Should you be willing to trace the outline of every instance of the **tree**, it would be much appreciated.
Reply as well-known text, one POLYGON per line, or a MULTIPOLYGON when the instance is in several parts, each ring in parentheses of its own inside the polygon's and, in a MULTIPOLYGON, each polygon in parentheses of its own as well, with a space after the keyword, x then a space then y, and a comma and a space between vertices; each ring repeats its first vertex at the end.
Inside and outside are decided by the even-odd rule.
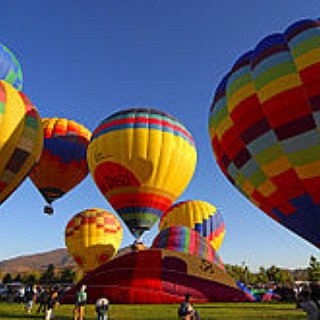
POLYGON ((54 283, 56 281, 54 273, 54 266, 53 264, 49 264, 47 268, 43 273, 40 278, 40 282, 42 283, 49 284, 54 283))
POLYGON ((309 263, 309 267, 307 268, 308 274, 308 280, 311 281, 319 281, 320 279, 320 262, 313 256, 311 256, 310 259, 309 263))
POLYGON ((74 269, 67 267, 65 267, 60 273, 60 279, 59 279, 61 283, 73 283, 73 282, 75 278, 75 271, 72 270, 74 269))
POLYGON ((12 282, 12 277, 11 273, 6 273, 3 278, 3 282, 4 284, 12 282))
POLYGON ((18 282, 23 282, 22 276, 21 273, 19 273, 14 277, 13 281, 18 282))

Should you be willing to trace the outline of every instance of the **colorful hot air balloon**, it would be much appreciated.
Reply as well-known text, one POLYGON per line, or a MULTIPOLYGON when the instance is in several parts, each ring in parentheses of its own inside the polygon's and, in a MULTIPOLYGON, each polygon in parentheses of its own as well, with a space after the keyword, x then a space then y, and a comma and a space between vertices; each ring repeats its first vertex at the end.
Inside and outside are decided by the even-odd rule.
POLYGON ((152 248, 158 248, 181 252, 189 253, 209 262, 218 265, 224 271, 224 266, 222 261, 216 252, 206 238, 202 237, 199 233, 194 230, 184 226, 173 226, 168 228, 161 231, 160 232, 155 239, 152 245, 152 248))
MULTIPOLYGON (((55 118, 44 118, 42 122, 44 133, 44 148, 40 160, 31 173, 30 178, 41 193, 49 205, 77 185, 86 177, 88 170, 86 160, 86 151, 91 135, 90 131, 77 122, 65 119, 55 118)), ((45 212, 49 214, 53 213, 51 206, 45 206, 45 212)))
POLYGON ((207 202, 198 200, 190 200, 188 201, 180 202, 171 207, 161 218, 159 228, 161 230, 167 229, 168 227, 179 226, 184 226, 192 229, 198 232, 201 236, 205 237, 216 251, 220 248, 225 234, 225 225, 221 213, 212 205, 207 202))
POLYGON ((246 53, 239 59, 217 88, 211 109, 209 127, 212 145, 218 164, 225 175, 244 195, 268 215, 280 223, 316 246, 320 247, 320 194, 319 190, 320 178, 320 20, 302 20, 292 25, 282 34, 273 34, 261 41, 254 50, 246 53))
POLYGON ((4 81, 0 81, 0 137, 0 204, 5 201, 8 197, 20 184, 25 178, 38 159, 41 153, 43 144, 43 135, 40 117, 36 109, 25 95, 15 89, 9 84, 4 81))
POLYGON ((16 89, 21 90, 22 88, 22 71, 19 63, 15 56, 13 54, 7 47, 0 43, 0 80, 4 80, 14 86, 16 89))
POLYGON ((110 212, 100 209, 88 209, 76 214, 68 223, 65 230, 65 239, 66 245, 70 254, 81 268, 87 272, 94 269, 103 263, 111 259, 116 253, 122 241, 122 227, 120 221, 110 212))
POLYGON ((133 234, 138 237, 146 230, 150 229, 158 219, 172 204, 181 194, 187 186, 193 175, 196 163, 196 150, 192 136, 183 125, 170 115, 162 112, 150 109, 129 109, 114 114, 101 122, 94 132, 88 148, 87 156, 90 172, 97 186, 121 217, 133 234))

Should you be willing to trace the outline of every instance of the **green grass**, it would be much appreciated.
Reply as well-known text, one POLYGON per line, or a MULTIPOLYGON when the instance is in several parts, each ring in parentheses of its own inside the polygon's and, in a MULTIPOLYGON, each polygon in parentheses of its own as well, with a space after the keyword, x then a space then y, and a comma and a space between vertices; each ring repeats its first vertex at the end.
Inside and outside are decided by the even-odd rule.
MULTIPOLYGON (((284 303, 214 303, 210 304, 194 305, 200 315, 202 320, 221 320, 225 319, 232 320, 277 319, 295 320, 296 319, 306 319, 306 314, 300 310, 296 308, 294 304, 284 303)), ((178 319, 177 314, 178 305, 111 305, 109 312, 110 320, 169 320, 178 319)), ((34 308, 33 312, 29 315, 25 314, 23 304, 8 303, 0 302, 0 319, 5 319, 9 320, 16 319, 44 319, 44 315, 37 315, 34 308)), ((55 310, 56 320, 72 320, 72 305, 61 305, 55 310)), ((89 304, 86 308, 86 315, 85 320, 92 320, 96 319, 94 306, 89 304)))

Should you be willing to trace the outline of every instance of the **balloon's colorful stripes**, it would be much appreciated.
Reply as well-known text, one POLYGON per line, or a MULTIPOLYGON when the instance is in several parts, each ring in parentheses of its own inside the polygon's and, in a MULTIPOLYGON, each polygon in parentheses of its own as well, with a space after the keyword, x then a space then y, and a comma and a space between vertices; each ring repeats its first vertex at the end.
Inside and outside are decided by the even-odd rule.
POLYGON ((129 109, 131 110, 122 111, 115 114, 104 120, 97 128, 93 133, 92 139, 98 138, 99 136, 109 132, 118 130, 127 129, 151 129, 158 130, 171 133, 175 135, 180 136, 194 146, 194 141, 191 135, 184 126, 171 116, 165 113, 160 112, 156 110, 136 109, 129 109))
POLYGON ((225 232, 225 225, 221 213, 212 205, 207 202, 198 200, 190 200, 188 201, 178 202, 170 208, 167 211, 161 218, 159 228, 162 230, 172 226, 183 226, 188 227, 196 231, 208 240, 215 250, 219 249, 224 238, 225 232))
POLYGON ((206 239, 197 233, 196 231, 184 226, 173 226, 168 228, 161 231, 160 232, 155 239, 152 245, 152 248, 158 248, 187 253, 197 256, 204 260, 217 265, 222 269, 224 269, 224 266, 220 258, 217 253, 206 239))
POLYGON ((302 20, 292 25, 282 34, 274 34, 262 40, 255 49, 243 55, 235 64, 217 88, 211 109, 209 127, 212 145, 219 166, 231 182, 255 204, 277 221, 317 246, 320 246, 320 193, 319 189, 320 181, 320 112, 320 20, 302 20))

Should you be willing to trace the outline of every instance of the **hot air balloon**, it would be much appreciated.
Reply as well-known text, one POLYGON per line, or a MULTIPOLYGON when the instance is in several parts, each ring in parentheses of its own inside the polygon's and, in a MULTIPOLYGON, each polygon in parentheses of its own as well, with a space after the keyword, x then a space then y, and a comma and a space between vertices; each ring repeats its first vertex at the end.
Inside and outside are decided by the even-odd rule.
POLYGON ((40 156, 43 144, 43 135, 40 117, 36 109, 25 95, 15 89, 5 81, 0 81, 0 128, 1 132, 0 139, 0 204, 4 202, 9 196, 20 184, 25 178, 40 156))
POLYGON ((162 112, 150 109, 129 109, 114 114, 102 121, 95 130, 88 148, 87 157, 90 172, 97 186, 123 220, 135 237, 139 237, 145 230, 149 230, 159 218, 183 192, 193 175, 196 163, 196 151, 194 141, 191 135, 183 125, 170 115, 162 112))
POLYGON ((207 239, 194 230, 184 226, 172 226, 159 232, 158 236, 153 240, 152 248, 158 248, 187 253, 193 255, 197 256, 202 259, 215 264, 219 266, 224 271, 224 266, 222 261, 207 239))
POLYGON ((20 65, 18 61, 14 55, 7 47, 0 43, 0 80, 4 80, 14 86, 17 90, 21 90, 22 88, 22 71, 20 65))
POLYGON ((87 272, 94 269, 103 263, 111 259, 117 252, 122 240, 122 227, 120 222, 114 214, 104 210, 95 208, 82 211, 74 216, 68 223, 65 230, 65 239, 66 245, 70 254, 81 268, 87 272))
POLYGON ((215 250, 217 251, 220 247, 224 238, 225 232, 225 225, 221 213, 212 205, 207 202, 198 200, 191 200, 177 203, 170 208, 168 210, 161 218, 159 226, 160 231, 174 226, 184 226, 194 230, 207 239, 215 250))
POLYGON ((52 214, 53 210, 51 206, 52 202, 61 197, 70 190, 77 185, 86 177, 88 170, 86 160, 86 151, 91 135, 90 131, 80 124, 74 121, 61 118, 44 118, 42 122, 44 133, 44 148, 40 160, 31 172, 30 177, 35 186, 36 186, 49 205, 45 207, 44 211, 48 214, 52 214))
POLYGON ((212 145, 218 164, 225 175, 243 194, 263 211, 278 222, 316 246, 320 247, 320 194, 319 190, 320 180, 320 56, 320 20, 302 20, 291 25, 284 33, 272 34, 261 41, 254 50, 248 52, 241 56, 217 88, 210 112, 209 128, 212 145))

